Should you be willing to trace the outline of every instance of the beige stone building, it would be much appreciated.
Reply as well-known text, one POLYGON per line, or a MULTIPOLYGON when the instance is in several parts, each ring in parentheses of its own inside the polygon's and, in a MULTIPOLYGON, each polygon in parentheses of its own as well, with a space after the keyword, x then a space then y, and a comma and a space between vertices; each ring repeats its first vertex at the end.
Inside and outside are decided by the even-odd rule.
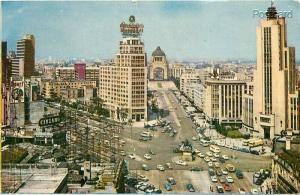
POLYGON ((55 93, 57 96, 61 96, 64 98, 68 99, 72 99, 83 98, 84 100, 88 100, 95 95, 94 91, 96 91, 96 81, 82 81, 84 80, 78 81, 56 81, 50 80, 52 81, 44 81, 42 84, 42 93, 45 98, 51 98, 55 93))
POLYGON ((185 73, 190 74, 195 72, 195 68, 185 65, 181 64, 176 63, 178 64, 173 64, 172 68, 171 69, 171 73, 172 77, 177 78, 175 79, 180 79, 181 76, 185 73))
POLYGON ((281 131, 290 128, 292 129, 294 133, 298 133, 299 125, 299 112, 297 82, 295 63, 295 47, 287 47, 287 34, 286 21, 284 17, 278 17, 275 7, 269 7, 267 13, 268 17, 262 21, 256 30, 257 39, 257 68, 254 73, 254 92, 253 96, 254 112, 254 135, 260 137, 273 139, 275 135, 280 135, 281 131))
POLYGON ((204 112, 208 121, 217 120, 221 123, 230 124, 242 124, 242 99, 245 86, 245 81, 237 80, 208 80, 205 84, 204 112))
POLYGON ((110 65, 100 66, 99 83, 99 97, 103 99, 107 108, 110 112, 110 117, 116 120, 126 120, 131 119, 134 121, 147 121, 147 69, 146 54, 144 48, 144 44, 141 39, 141 34, 143 30, 143 25, 135 22, 134 16, 130 16, 129 23, 122 22, 120 26, 123 38, 120 42, 119 51, 115 59, 115 63, 110 65))
POLYGON ((200 83, 200 79, 198 74, 194 72, 192 73, 185 73, 180 76, 180 91, 187 95, 189 94, 190 87, 188 86, 194 83, 200 83))
MULTIPOLYGON (((76 79, 76 72, 74 66, 70 67, 59 67, 55 68, 55 74, 57 79, 60 80, 72 80, 76 79)), ((85 70, 85 80, 96 81, 100 80, 99 79, 99 76, 100 68, 97 66, 87 66, 85 70)))

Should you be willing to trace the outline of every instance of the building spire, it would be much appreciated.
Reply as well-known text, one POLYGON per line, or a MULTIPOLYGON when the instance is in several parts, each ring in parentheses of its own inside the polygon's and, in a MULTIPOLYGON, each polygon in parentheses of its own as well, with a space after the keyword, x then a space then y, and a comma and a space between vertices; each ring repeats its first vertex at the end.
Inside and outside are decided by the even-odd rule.
POLYGON ((268 20, 272 19, 276 19, 277 17, 277 13, 275 5, 274 7, 274 2, 275 1, 271 0, 271 5, 267 10, 267 14, 266 12, 267 18, 268 20))

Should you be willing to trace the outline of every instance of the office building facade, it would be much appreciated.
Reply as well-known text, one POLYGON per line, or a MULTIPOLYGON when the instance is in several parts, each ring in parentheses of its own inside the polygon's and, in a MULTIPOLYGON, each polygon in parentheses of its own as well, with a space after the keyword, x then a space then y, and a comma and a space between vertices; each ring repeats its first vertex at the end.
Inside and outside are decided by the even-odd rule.
POLYGON ((275 6, 268 7, 267 18, 261 21, 260 26, 258 26, 256 30, 257 38, 257 68, 254 73, 254 92, 253 96, 254 112, 254 132, 255 136, 272 139, 276 136, 280 135, 283 130, 290 129, 295 133, 298 133, 299 125, 299 101, 297 85, 297 80, 295 64, 295 47, 287 47, 287 31, 285 17, 278 17, 275 6))
POLYGON ((119 51, 116 57, 114 64, 100 66, 99 83, 99 97, 103 99, 106 107, 110 112, 110 118, 117 120, 125 120, 132 119, 132 121, 147 121, 147 66, 146 55, 144 47, 144 44, 141 39, 141 35, 144 26, 135 22, 135 17, 130 15, 129 23, 122 22, 120 27, 123 38, 120 42, 119 51))

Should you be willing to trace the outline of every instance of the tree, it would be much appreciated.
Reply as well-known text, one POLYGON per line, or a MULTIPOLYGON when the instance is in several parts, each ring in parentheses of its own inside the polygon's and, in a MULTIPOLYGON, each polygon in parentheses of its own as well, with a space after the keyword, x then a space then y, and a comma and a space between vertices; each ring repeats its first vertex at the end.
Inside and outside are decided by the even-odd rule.
POLYGON ((152 100, 151 105, 151 106, 153 113, 155 113, 158 120, 159 117, 158 112, 159 114, 159 109, 157 105, 155 100, 152 100))

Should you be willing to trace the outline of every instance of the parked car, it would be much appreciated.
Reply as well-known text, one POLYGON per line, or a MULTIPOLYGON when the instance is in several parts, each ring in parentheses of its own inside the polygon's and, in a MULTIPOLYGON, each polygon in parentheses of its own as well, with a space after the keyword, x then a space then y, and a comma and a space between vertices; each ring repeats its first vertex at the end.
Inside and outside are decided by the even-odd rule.
POLYGON ((219 160, 221 163, 225 163, 225 161, 223 157, 220 157, 219 160))
POLYGON ((251 190, 251 194, 258 194, 259 193, 257 189, 256 188, 252 188, 251 190))
POLYGON ((167 191, 171 191, 172 189, 172 185, 170 183, 166 183, 164 186, 167 191))
POLYGON ((221 169, 223 175, 228 175, 228 171, 224 170, 226 169, 221 169))
POLYGON ((239 193, 242 194, 246 194, 246 193, 245 189, 241 187, 240 189, 239 187, 239 193))
POLYGON ((191 185, 190 183, 186 185, 187 190, 190 192, 195 192, 195 190, 192 184, 191 185))
POLYGON ((212 169, 210 169, 208 170, 209 176, 214 176, 215 175, 215 171, 212 169))
POLYGON ((212 157, 212 152, 206 152, 206 155, 210 157, 212 157))
POLYGON ((218 193, 224 193, 224 190, 222 186, 216 186, 216 189, 218 193))
POLYGON ((226 155, 222 155, 222 156, 224 160, 228 160, 230 158, 226 155))
POLYGON ((220 167, 220 164, 217 162, 215 162, 214 165, 217 169, 218 168, 220 167))
POLYGON ((218 180, 216 176, 215 175, 210 177, 212 182, 218 182, 218 180))
POLYGON ((208 162, 208 167, 213 167, 213 162, 208 162))
POLYGON ((223 175, 221 170, 220 169, 216 169, 216 175, 218 176, 222 176, 223 175))
POLYGON ((243 179, 244 177, 243 178, 243 174, 240 170, 236 170, 236 175, 238 179, 243 179))
POLYGON ((232 177, 231 176, 227 176, 226 179, 227 183, 234 183, 234 181, 232 177))
POLYGON ((224 184, 223 187, 226 192, 230 192, 231 190, 231 188, 229 184, 224 184))
POLYGON ((204 170, 198 167, 193 167, 189 170, 192 171, 201 171, 204 170))
POLYGON ((219 177, 219 182, 222 183, 226 183, 226 178, 224 176, 220 176, 222 177, 219 177))

